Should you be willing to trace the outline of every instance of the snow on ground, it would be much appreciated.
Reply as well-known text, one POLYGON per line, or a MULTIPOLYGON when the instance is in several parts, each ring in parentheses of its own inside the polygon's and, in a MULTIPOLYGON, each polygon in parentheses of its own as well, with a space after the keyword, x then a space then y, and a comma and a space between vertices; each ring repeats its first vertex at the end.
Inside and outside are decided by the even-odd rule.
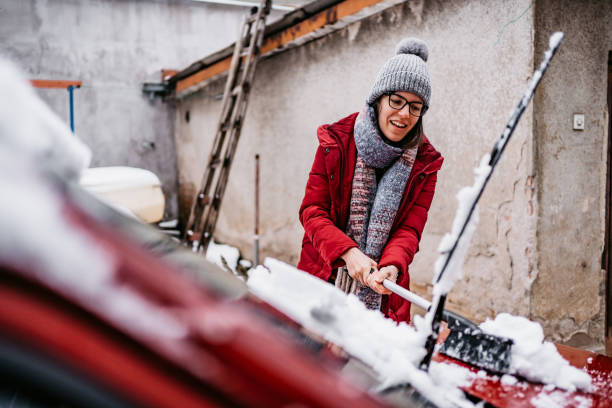
POLYGON ((237 270, 236 270, 240 256, 239 250, 237 248, 227 245, 222 244, 218 244, 213 240, 211 240, 208 246, 206 254, 206 259, 216 264, 225 270, 229 267, 234 274, 237 274, 237 270), (227 264, 224 266, 223 258, 227 264))
POLYGON ((553 384, 558 387, 569 391, 580 390, 589 391, 591 387, 591 378, 588 373, 570 365, 559 353, 553 343, 544 341, 544 334, 540 325, 523 317, 515 316, 505 313, 501 313, 493 320, 487 320, 479 326, 484 332, 501 337, 511 338, 515 343, 512 347, 511 368, 512 372, 520 375, 530 380, 548 384, 553 384))
MULTIPOLYGON (((250 271, 247 284, 253 293, 268 302, 294 319, 306 328, 317 333, 329 341, 336 344, 374 369, 379 375, 380 382, 378 390, 397 384, 408 382, 441 407, 459 406, 470 407, 474 405, 465 399, 459 385, 470 385, 474 375, 464 368, 435 362, 431 364, 429 374, 417 368, 419 363, 425 352, 423 345, 426 337, 417 329, 404 323, 397 325, 394 321, 385 318, 380 311, 368 310, 362 302, 354 295, 347 295, 333 286, 313 276, 274 259, 267 258, 264 265, 250 271)), ((417 328, 425 322, 420 316, 415 316, 415 323, 417 328)))

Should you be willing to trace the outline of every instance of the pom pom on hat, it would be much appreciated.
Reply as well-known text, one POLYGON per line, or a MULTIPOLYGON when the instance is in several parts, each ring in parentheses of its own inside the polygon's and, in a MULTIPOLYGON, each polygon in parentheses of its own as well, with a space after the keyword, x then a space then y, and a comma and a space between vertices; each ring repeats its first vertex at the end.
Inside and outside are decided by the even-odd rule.
POLYGON ((395 54, 411 54, 419 56, 426 63, 428 59, 428 49, 426 43, 419 39, 410 37, 404 39, 398 43, 395 49, 395 54))
POLYGON ((422 40, 415 38, 406 38, 398 43, 395 50, 396 54, 385 63, 379 72, 372 88, 366 102, 372 106, 382 95, 390 92, 405 91, 418 95, 428 107, 430 106, 431 90, 431 83, 426 62, 428 58, 428 49, 426 44, 422 40))

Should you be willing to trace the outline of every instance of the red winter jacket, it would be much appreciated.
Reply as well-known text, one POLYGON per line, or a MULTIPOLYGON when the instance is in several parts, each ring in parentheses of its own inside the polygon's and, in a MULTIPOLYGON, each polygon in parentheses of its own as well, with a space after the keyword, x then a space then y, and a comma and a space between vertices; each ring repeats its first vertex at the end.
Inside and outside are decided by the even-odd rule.
MULTIPOLYGON (((326 281, 330 278, 332 269, 344 265, 344 261, 339 257, 347 250, 358 245, 344 233, 348 221, 352 182, 356 160, 356 150, 353 132, 357 112, 335 123, 319 127, 317 134, 319 141, 319 145, 307 183, 305 195, 299 211, 300 219, 305 231, 298 269, 308 272, 326 281)), ((405 288, 409 288, 408 267, 417 251, 422 231, 427 219, 427 214, 434 194, 438 171, 441 167, 443 159, 425 137, 420 147, 399 208, 390 232, 389 239, 382 253, 379 263, 379 268, 389 265, 394 265, 400 270, 397 283, 405 288)), ((410 303, 393 294, 389 296, 383 296, 382 313, 396 321, 410 321, 410 303)))

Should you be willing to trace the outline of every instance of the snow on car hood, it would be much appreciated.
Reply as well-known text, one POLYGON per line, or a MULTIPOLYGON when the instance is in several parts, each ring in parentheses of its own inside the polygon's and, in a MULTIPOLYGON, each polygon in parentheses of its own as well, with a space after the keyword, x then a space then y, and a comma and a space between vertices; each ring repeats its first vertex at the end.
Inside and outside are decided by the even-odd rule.
MULTIPOLYGON (((470 385, 475 376, 469 370, 455 365, 432 362, 428 373, 419 369, 418 365, 425 352, 424 343, 430 328, 421 316, 414 316, 414 327, 404 323, 397 324, 393 321, 384 317, 380 311, 369 310, 353 295, 348 295, 320 279, 274 259, 266 258, 265 265, 249 271, 248 286, 251 292, 265 300, 304 326, 342 348, 374 369, 380 377, 379 389, 408 382, 438 406, 472 406, 472 402, 467 401, 458 387, 470 385)), ((591 378, 587 373, 572 366, 560 355, 552 343, 545 342, 541 326, 522 317, 500 314, 496 320, 483 323, 480 328, 491 334, 512 338, 515 343, 512 349, 512 372, 531 380, 568 390, 579 389, 585 391, 590 390, 591 378)))
POLYGON ((78 182, 78 175, 89 162, 90 152, 50 110, 38 97, 28 83, 11 63, 0 59, 0 222, 0 265, 19 271, 71 298, 76 298, 88 307, 132 332, 151 337, 180 338, 186 335, 187 329, 162 308, 148 301, 114 279, 116 266, 114 257, 98 244, 94 237, 75 226, 67 217, 65 199, 61 194, 63 183, 78 182))
POLYGON ((405 323, 397 323, 384 317, 380 311, 368 310, 362 302, 354 295, 347 295, 333 286, 315 277, 274 259, 266 258, 265 265, 249 271, 248 287, 253 293, 284 312, 305 327, 337 345, 373 368, 379 376, 380 383, 378 389, 408 382, 440 407, 472 407, 472 403, 464 398, 463 392, 457 387, 470 384, 473 376, 467 369, 442 363, 432 362, 429 374, 419 369, 417 365, 426 352, 423 347, 426 336, 424 328, 418 326, 426 322, 419 316, 415 316, 416 329, 405 323))
POLYGON ((55 173, 66 181, 77 181, 82 170, 88 167, 91 159, 91 152, 50 109, 36 94, 34 90, 13 63, 0 57, 0 122, 0 134, 4 148, 15 154, 23 154, 32 158, 40 168, 45 168, 55 173))
POLYGON ((541 326, 537 323, 520 316, 515 316, 505 313, 500 313, 494 319, 483 322, 480 327, 485 333, 510 338, 515 342, 512 347, 511 368, 512 372, 520 375, 530 380, 541 382, 545 384, 553 384, 557 387, 570 391, 578 390, 589 391, 591 387, 591 378, 588 373, 570 365, 559 353, 553 343, 544 341, 544 334, 541 326))

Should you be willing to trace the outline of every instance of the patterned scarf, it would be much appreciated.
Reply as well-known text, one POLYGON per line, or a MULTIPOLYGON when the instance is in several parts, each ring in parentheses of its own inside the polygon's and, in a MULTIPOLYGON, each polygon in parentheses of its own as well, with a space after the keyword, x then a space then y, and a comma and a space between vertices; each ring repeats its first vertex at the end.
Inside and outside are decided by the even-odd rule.
MULTIPOLYGON (((354 128, 354 135, 357 151, 357 158, 352 186, 349 217, 346 233, 359 245, 359 249, 377 263, 380 258, 398 209, 417 154, 418 145, 405 150, 387 144, 380 135, 374 107, 367 105, 357 117, 354 128), (377 184, 376 169, 384 169, 384 174, 377 184)), ((371 309, 380 310, 382 296, 371 289, 352 279, 345 268, 339 268, 335 285, 346 293, 353 293, 371 309)))

